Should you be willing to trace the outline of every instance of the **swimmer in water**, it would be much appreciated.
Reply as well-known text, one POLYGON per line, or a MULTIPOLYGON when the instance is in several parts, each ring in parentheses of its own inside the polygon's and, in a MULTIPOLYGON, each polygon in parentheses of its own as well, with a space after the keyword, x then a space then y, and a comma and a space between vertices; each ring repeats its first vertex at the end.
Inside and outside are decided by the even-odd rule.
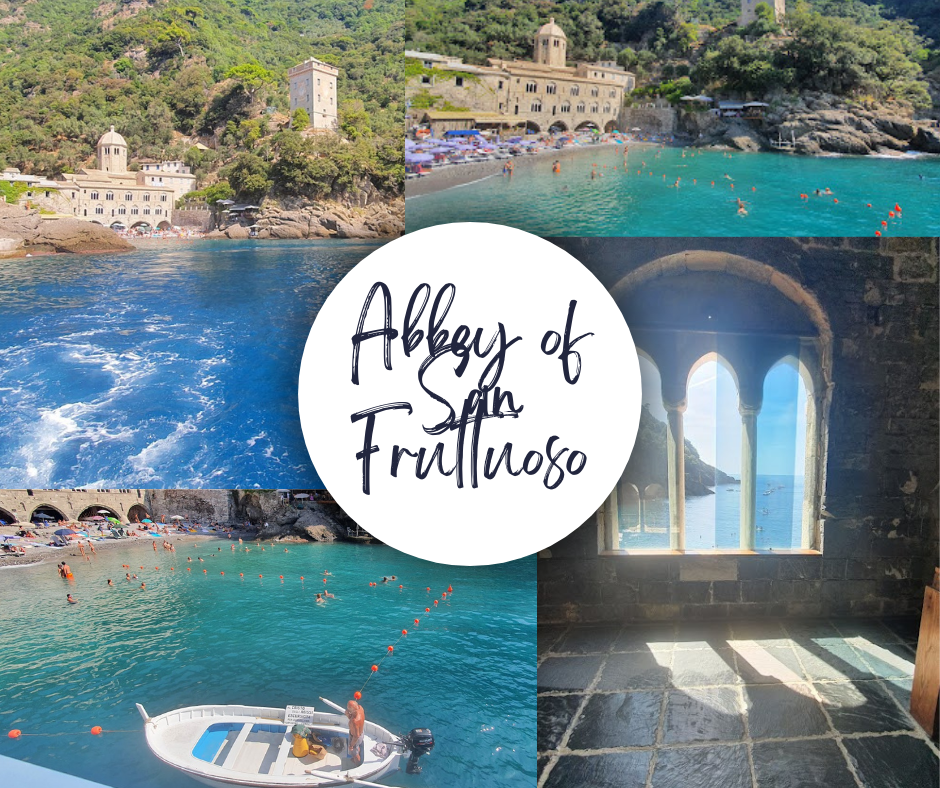
POLYGON ((828 195, 832 195, 834 194, 829 187, 826 187, 823 193, 823 194, 828 195))
POLYGON ((321 594, 317 592, 316 597, 316 603, 318 604, 322 604, 324 603, 324 599, 323 599, 321 594))
POLYGON ((140 590, 146 590, 146 586, 145 582, 142 582, 140 586, 140 590))
POLYGON ((327 598, 335 598, 333 594, 325 590, 324 592, 324 596, 327 598))
POLYGON ((112 580, 110 579, 107 580, 107 585, 111 587, 115 586, 114 585, 112 580))
POLYGON ((190 562, 192 561, 192 558, 191 557, 187 557, 187 561, 190 562))
POLYGON ((128 573, 126 573, 125 577, 126 581, 130 581, 131 579, 130 574, 128 573))
POLYGON ((747 216, 748 214, 745 203, 738 197, 736 201, 737 203, 737 214, 741 216, 747 216))
POLYGON ((74 599, 71 594, 67 594, 67 602, 70 604, 77 604, 78 600, 74 599))

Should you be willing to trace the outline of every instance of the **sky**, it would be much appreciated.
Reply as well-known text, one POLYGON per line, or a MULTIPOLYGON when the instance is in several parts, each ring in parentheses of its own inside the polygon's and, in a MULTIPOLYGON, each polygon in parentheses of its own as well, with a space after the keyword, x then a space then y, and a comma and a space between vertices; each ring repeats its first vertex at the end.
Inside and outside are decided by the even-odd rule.
MULTIPOLYGON (((692 375, 688 385, 687 408, 684 418, 685 437, 695 446, 704 461, 740 479, 741 470, 741 426, 736 385, 730 371, 718 361, 710 360, 702 364, 692 375)), ((779 363, 765 377, 763 405, 758 418, 758 475, 802 476, 805 453, 806 415, 806 391, 798 372, 793 364, 779 363)), ((660 376, 654 364, 640 355, 640 366, 644 405, 649 403, 652 416, 664 421, 666 417, 662 404, 660 376)))

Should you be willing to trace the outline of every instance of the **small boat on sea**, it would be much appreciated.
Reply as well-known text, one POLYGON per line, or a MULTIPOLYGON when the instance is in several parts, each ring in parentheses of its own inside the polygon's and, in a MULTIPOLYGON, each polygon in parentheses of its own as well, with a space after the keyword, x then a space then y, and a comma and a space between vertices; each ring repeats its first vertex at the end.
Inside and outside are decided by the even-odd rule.
MULTIPOLYGON (((434 747, 433 735, 426 729, 413 729, 403 738, 366 719, 363 728, 362 762, 356 766, 349 751, 348 721, 344 713, 319 712, 310 707, 277 708, 234 705, 185 707, 151 718, 141 704, 135 704, 143 719, 147 745, 158 759, 204 784, 224 788, 243 786, 277 788, 346 786, 350 785, 377 786, 375 781, 399 770, 401 758, 408 756, 406 771, 412 774, 421 773, 419 759, 434 747)), ((342 712, 342 707, 320 698, 328 705, 342 712)))

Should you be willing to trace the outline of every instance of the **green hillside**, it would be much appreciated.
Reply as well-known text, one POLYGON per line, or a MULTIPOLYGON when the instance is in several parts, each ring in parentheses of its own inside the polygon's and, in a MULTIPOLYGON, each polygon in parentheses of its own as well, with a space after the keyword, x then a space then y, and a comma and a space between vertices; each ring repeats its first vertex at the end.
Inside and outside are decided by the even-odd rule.
MULTIPOLYGON (((95 140, 112 122, 128 140, 132 153, 147 156, 184 156, 189 147, 177 144, 178 134, 201 135, 218 148, 205 154, 190 153, 191 163, 209 180, 247 149, 271 168, 280 146, 305 147, 315 154, 318 143, 275 136, 271 116, 285 118, 288 108, 286 69, 312 56, 340 67, 339 105, 342 134, 356 151, 345 150, 344 176, 368 175, 381 185, 392 187, 401 180, 401 138, 403 107, 401 52, 403 3, 398 0, 183 0, 14 0, 0 3, 0 103, 4 107, 0 133, 0 162, 49 176, 93 162, 95 140)), ((314 191, 328 190, 327 178, 314 191)))
POLYGON ((792 92, 818 90, 869 100, 900 99, 923 109, 931 104, 925 73, 940 65, 940 55, 928 35, 939 37, 940 3, 936 0, 885 0, 884 4, 861 0, 789 0, 784 32, 772 19, 772 12, 746 29, 737 28, 740 0, 458 0, 406 0, 406 39, 408 48, 461 56, 469 63, 483 64, 488 57, 531 57, 532 37, 537 27, 552 15, 568 35, 568 60, 613 59, 638 74, 640 86, 675 97, 696 89, 715 89, 757 95, 780 89, 792 92))

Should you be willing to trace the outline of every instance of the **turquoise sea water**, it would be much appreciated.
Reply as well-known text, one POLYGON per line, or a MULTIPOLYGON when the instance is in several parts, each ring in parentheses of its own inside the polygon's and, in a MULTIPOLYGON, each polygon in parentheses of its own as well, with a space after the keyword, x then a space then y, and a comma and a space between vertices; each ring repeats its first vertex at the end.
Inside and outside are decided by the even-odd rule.
POLYGON ((475 183, 406 200, 408 232, 437 224, 460 221, 479 221, 509 225, 542 236, 730 236, 734 237, 851 236, 873 237, 877 229, 887 236, 928 236, 940 234, 940 157, 800 157, 774 153, 728 154, 718 151, 695 151, 678 149, 631 145, 625 173, 622 145, 596 146, 563 160, 561 175, 551 174, 552 155, 540 156, 534 168, 519 168, 511 180, 498 175, 475 183), (800 195, 829 187, 835 196, 800 199, 800 195), (748 216, 737 215, 737 197, 747 204, 748 216), (887 213, 899 203, 903 219, 891 219, 887 213), (592 163, 604 177, 591 181, 592 163), (681 177, 679 189, 671 187, 681 177))
POLYGON ((121 255, 63 256, 0 261, 0 487, 322 487, 304 444, 297 409, 297 379, 304 343, 321 304, 344 274, 379 245, 355 241, 207 241, 167 244, 121 255))
MULTIPOLYGON (((776 475, 757 475, 756 529, 756 545, 758 549, 797 549, 801 547, 802 531, 803 477, 776 475)), ((726 485, 714 486, 712 495, 687 497, 685 501, 686 549, 737 549, 740 544, 740 485, 726 485)), ((635 511, 620 507, 620 548, 625 549, 652 548, 663 549, 668 547, 669 510, 668 501, 661 499, 646 503, 645 528, 637 529, 637 516, 635 511)))
POLYGON ((209 540, 179 547, 172 557, 146 543, 101 552, 91 563, 70 559, 76 581, 70 585, 56 576, 53 561, 34 568, 0 570, 0 596, 5 602, 0 638, 0 753, 121 788, 183 788, 198 785, 157 761, 146 747, 136 701, 154 715, 186 705, 240 703, 275 706, 290 704, 321 706, 318 695, 344 704, 369 676, 371 668, 406 628, 409 632, 362 693, 367 717, 397 733, 430 726, 437 743, 431 756, 422 759, 423 775, 395 774, 386 784, 414 788, 535 786, 535 558, 489 567, 453 567, 424 562, 382 546, 304 544, 232 553, 228 541, 209 540), (325 569, 332 573, 327 586, 337 598, 320 607, 313 602, 325 569), (125 562, 148 584, 146 592, 123 580, 125 562), (13 742, 5 734, 15 727, 26 733, 68 733, 63 736, 25 736, 13 742), (88 734, 92 725, 131 733, 88 734), (393 574, 397 582, 372 588, 367 584, 393 574), (429 616, 423 613, 431 598, 441 601, 429 616), (73 607, 64 602, 68 591, 81 602, 73 607), (455 592, 441 600, 449 584, 455 592))

